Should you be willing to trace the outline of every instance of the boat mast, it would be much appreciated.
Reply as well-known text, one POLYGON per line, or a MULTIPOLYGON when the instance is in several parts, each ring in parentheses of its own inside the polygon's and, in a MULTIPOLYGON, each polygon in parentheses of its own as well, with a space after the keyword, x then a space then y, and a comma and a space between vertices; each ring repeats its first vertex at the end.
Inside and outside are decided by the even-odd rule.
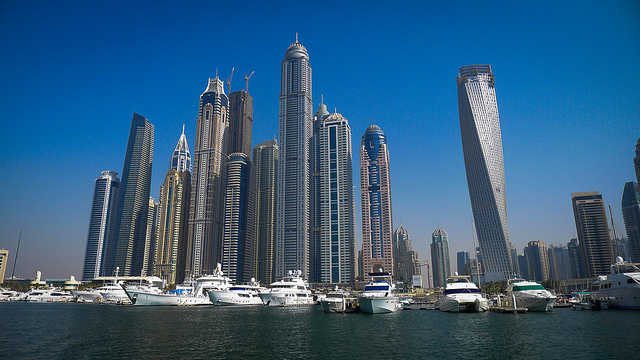
POLYGON ((16 253, 14 260, 12 271, 12 275, 11 277, 12 281, 15 281, 14 275, 15 271, 15 268, 17 260, 19 249, 23 228, 21 227, 19 238, 17 246, 16 253))
POLYGON ((610 205, 608 205, 610 215, 611 219, 611 230, 613 234, 614 257, 621 256, 624 254, 619 254, 618 240, 615 227, 613 213, 612 215, 612 210, 610 205))

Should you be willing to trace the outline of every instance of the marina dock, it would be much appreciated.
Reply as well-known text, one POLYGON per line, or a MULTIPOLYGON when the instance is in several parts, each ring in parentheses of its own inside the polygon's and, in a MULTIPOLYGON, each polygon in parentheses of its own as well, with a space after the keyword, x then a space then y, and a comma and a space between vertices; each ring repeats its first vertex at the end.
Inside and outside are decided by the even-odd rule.
POLYGON ((528 309, 524 308, 520 308, 516 307, 516 308, 511 307, 499 306, 491 306, 490 308, 489 306, 489 311, 493 312, 504 313, 526 313, 528 309))

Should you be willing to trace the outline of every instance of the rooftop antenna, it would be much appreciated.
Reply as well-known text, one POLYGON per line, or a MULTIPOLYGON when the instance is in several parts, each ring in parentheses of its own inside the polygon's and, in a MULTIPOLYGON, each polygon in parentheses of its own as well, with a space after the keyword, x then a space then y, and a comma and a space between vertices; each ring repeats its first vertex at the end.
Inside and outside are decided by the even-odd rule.
POLYGON ((252 72, 248 77, 245 73, 246 89, 246 90, 248 94, 248 84, 249 80, 254 73, 254 71, 252 71, 252 72))
POLYGON ((298 43, 298 32, 296 32, 296 41, 294 42, 298 43))
POLYGON ((185 125, 186 124, 183 124, 182 131, 182 135, 184 135, 185 125))
POLYGON ((11 277, 12 281, 15 281, 14 275, 15 273, 15 268, 17 260, 19 249, 23 228, 21 227, 20 233, 15 256, 14 261, 12 272, 12 276, 11 277))
POLYGON ((321 96, 321 104, 324 104, 323 95, 322 93, 321 96))
POLYGON ((216 69, 216 78, 218 78, 218 69, 216 69))
POLYGON ((230 90, 231 86, 231 83, 235 68, 236 67, 233 67, 231 73, 230 77, 231 78, 227 79, 226 83, 228 87, 228 94, 232 93, 231 92, 230 90))

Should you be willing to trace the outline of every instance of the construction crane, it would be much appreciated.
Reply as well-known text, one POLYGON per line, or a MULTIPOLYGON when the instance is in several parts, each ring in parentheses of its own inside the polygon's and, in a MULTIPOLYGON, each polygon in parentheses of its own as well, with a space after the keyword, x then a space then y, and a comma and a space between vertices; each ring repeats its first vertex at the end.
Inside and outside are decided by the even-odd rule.
POLYGON ((232 92, 230 91, 231 85, 231 83, 235 68, 236 67, 233 67, 231 73, 230 77, 231 78, 227 79, 226 83, 228 87, 228 91, 227 95, 228 95, 232 92))
POLYGON ((254 71, 251 71, 253 72, 249 75, 248 76, 245 74, 246 88, 247 94, 248 92, 248 84, 249 80, 254 73, 254 71))

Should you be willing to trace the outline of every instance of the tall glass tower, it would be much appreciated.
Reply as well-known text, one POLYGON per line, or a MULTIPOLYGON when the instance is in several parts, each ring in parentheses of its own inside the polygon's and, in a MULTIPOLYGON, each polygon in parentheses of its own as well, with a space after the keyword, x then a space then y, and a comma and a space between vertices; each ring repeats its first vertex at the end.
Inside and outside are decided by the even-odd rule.
POLYGON ((413 250, 412 243, 408 231, 404 226, 400 225, 393 233, 394 272, 396 279, 408 284, 413 281, 413 275, 421 275, 421 264, 419 260, 418 252, 413 250))
POLYGON ((198 276, 213 271, 221 260, 223 228, 224 200, 224 179, 226 139, 229 125, 227 112, 229 102, 223 88, 223 83, 217 75, 215 79, 210 79, 207 88, 200 97, 193 161, 192 189, 190 203, 186 260, 186 276, 198 276))
POLYGON ((640 262, 640 188, 636 182, 627 182, 624 187, 622 202, 622 208, 623 218, 627 235, 628 242, 630 249, 630 253, 631 259, 624 259, 633 262, 640 262))
POLYGON ((276 226, 276 190, 277 168, 279 150, 276 139, 266 141, 257 145, 253 149, 253 160, 256 182, 256 236, 257 258, 257 279, 266 285, 274 282, 274 262, 276 226))
POLYGON ((355 260, 355 225, 351 129, 347 120, 338 113, 334 113, 319 120, 318 133, 313 135, 318 138, 316 150, 317 152, 319 180, 315 188, 317 192, 314 197, 319 202, 318 206, 320 222, 316 225, 319 229, 319 251, 315 255, 315 260, 319 263, 320 277, 316 281, 327 283, 351 283, 355 282, 356 265, 355 260))
POLYGON ((610 267, 614 260, 613 251, 613 246, 610 235, 607 220, 604 202, 601 194, 596 191, 571 194, 574 216, 582 260, 583 269, 586 277, 594 277, 598 275, 604 275, 609 273, 610 267))
POLYGON ((86 281, 104 275, 112 275, 103 271, 108 246, 115 246, 115 218, 120 181, 117 177, 118 173, 111 171, 102 171, 101 174, 95 181, 94 193, 90 218, 84 267, 82 279, 86 281))
POLYGON ((483 258, 486 281, 495 281, 509 278, 513 272, 510 256, 510 246, 507 223, 506 196, 502 143, 498 110, 495 89, 495 80, 490 65, 469 65, 461 68, 457 81, 459 116, 466 173, 472 209, 478 240, 483 258))
POLYGON ((433 281, 433 287, 444 287, 446 283, 446 279, 451 275, 450 266, 450 259, 448 241, 448 235, 442 228, 438 227, 432 234, 431 252, 432 263, 433 281))
POLYGON ((117 214, 119 224, 118 229, 118 240, 116 246, 114 263, 110 268, 109 275, 111 275, 115 267, 119 267, 121 276, 139 276, 143 270, 147 229, 152 168, 153 154, 154 126, 144 117, 134 112, 133 116, 125 158, 119 195, 117 214))
POLYGON ((300 42, 296 41, 288 47, 281 65, 281 85, 279 119, 280 154, 278 166, 277 203, 277 226, 275 264, 277 277, 283 276, 290 270, 301 270, 304 278, 309 276, 310 219, 310 140, 312 136, 312 73, 306 48, 300 42))
POLYGON ((370 125, 362 137, 362 144, 360 148, 360 169, 362 214, 363 252, 362 259, 365 280, 369 278, 368 273, 383 271, 393 275, 394 268, 392 244, 392 236, 393 230, 390 185, 389 155, 386 137, 378 125, 370 125))

